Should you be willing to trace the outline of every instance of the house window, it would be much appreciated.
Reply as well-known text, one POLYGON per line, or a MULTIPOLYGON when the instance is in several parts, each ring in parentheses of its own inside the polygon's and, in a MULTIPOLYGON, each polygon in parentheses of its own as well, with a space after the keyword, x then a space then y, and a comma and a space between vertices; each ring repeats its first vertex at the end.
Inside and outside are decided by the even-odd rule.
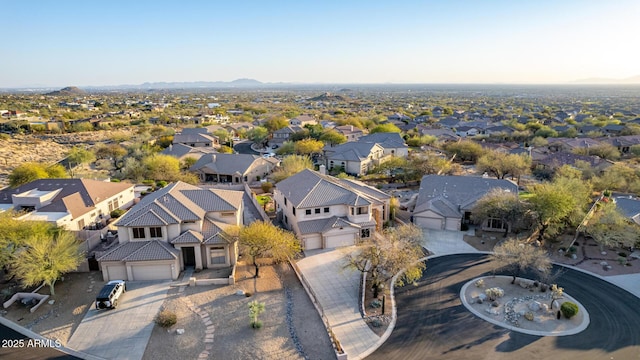
POLYGON ((295 217, 296 213, 296 208, 294 207, 293 206, 292 211, 292 212, 295 217))
POLYGON ((370 229, 361 229, 361 238, 369 238, 370 236, 370 229))
POLYGON ((145 233, 144 228, 133 228, 133 238, 136 239, 144 239, 145 237, 145 233))
POLYGON ((320 214, 321 210, 320 208, 316 208, 315 210, 314 208, 314 213, 316 214, 320 214))
POLYGON ((287 198, 284 198, 284 204, 286 207, 287 203, 287 198))
POLYGON ((210 249, 210 262, 212 265, 219 264, 225 264, 226 262, 226 252, 224 247, 213 247, 211 248, 210 249))
POLYGON ((287 224, 288 224, 288 219, 286 215, 284 215, 284 223, 287 224))
POLYGON ((350 209, 351 211, 351 215, 355 215, 355 208, 351 207, 350 209))
POLYGON ((499 219, 491 218, 487 220, 487 226, 488 228, 497 229, 505 229, 506 227, 504 223, 499 219))
POLYGON ((311 215, 311 209, 306 209, 305 212, 306 215, 311 215))
POLYGON ((162 231, 161 227, 152 227, 148 230, 150 230, 150 237, 153 238, 162 238, 162 231))
POLYGON ((324 213, 329 213, 330 209, 329 207, 325 207, 324 209, 324 213))
POLYGON ((221 213, 221 216, 224 217, 231 217, 235 216, 235 213, 233 212, 225 212, 221 213))
POLYGON ((367 214, 368 212, 368 208, 366 207, 358 207, 357 209, 357 213, 358 215, 367 214))
POLYGON ((77 222, 78 225, 78 229, 82 230, 85 226, 85 221, 86 220, 82 219, 77 222))

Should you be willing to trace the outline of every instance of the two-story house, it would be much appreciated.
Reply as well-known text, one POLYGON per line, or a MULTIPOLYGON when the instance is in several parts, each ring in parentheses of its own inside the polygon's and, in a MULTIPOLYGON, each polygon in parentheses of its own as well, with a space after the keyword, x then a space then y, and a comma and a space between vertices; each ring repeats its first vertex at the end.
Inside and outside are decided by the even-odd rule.
POLYGON ((276 130, 271 134, 271 138, 268 143, 272 146, 281 147, 284 142, 289 141, 290 136, 295 133, 303 130, 303 128, 299 126, 289 126, 276 130))
POLYGON ((133 204, 135 198, 134 185, 126 183, 116 183, 85 179, 40 179, 14 188, 6 188, 0 191, 0 211, 13 210, 21 212, 19 219, 23 220, 46 221, 71 231, 76 231, 88 228, 102 227, 110 216, 111 211, 122 208, 127 208, 133 204))
POLYGON ((335 130, 343 135, 347 138, 347 141, 356 141, 361 138, 364 134, 363 130, 352 125, 346 125, 342 126, 338 126, 334 127, 335 130))
POLYGON ((324 149, 325 166, 330 170, 338 168, 346 173, 359 176, 364 175, 370 170, 381 163, 385 160, 384 150, 378 143, 363 143, 359 142, 348 142, 332 147, 326 146, 324 149))
POLYGON ((405 143, 404 139, 400 135, 399 133, 387 132, 383 132, 381 133, 375 133, 364 136, 358 139, 358 142, 363 143, 376 143, 383 148, 383 153, 386 157, 388 155, 402 157, 408 157, 408 147, 405 143))
POLYGON ((294 232, 301 241, 304 250, 331 248, 354 245, 361 239, 372 237, 375 231, 380 231, 384 222, 389 219, 389 210, 390 196, 359 181, 337 178, 307 169, 278 183, 274 192, 274 198, 278 215, 286 227, 294 232))
POLYGON ((243 192, 239 191, 212 189, 204 189, 181 182, 177 182, 146 196, 116 222, 119 244, 98 257, 103 275, 105 281, 116 279, 137 280, 177 279, 181 270, 188 266, 196 269, 222 267, 228 267, 235 264, 237 257, 237 240, 225 234, 224 230, 232 226, 239 226, 243 224, 243 192))

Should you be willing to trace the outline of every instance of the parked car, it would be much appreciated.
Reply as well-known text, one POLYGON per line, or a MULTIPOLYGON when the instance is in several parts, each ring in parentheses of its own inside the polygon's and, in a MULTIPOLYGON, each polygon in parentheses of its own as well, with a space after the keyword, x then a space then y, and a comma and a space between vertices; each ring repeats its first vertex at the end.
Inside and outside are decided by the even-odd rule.
POLYGON ((114 309, 117 307, 120 296, 126 291, 126 284, 124 280, 112 280, 107 283, 100 291, 96 299, 96 309, 114 309))

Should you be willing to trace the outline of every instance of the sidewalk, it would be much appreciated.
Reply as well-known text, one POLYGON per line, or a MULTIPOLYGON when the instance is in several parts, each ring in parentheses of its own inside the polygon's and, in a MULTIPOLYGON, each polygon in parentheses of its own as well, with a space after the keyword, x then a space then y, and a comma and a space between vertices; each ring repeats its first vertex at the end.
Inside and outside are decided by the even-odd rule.
POLYGON ((361 275, 359 271, 345 268, 346 256, 349 252, 355 250, 355 246, 345 248, 307 251, 304 259, 299 260, 297 264, 304 277, 311 287, 317 298, 318 302, 321 306, 334 334, 347 354, 349 360, 360 359, 360 355, 376 344, 380 338, 371 330, 362 318, 359 308, 359 290, 361 275))

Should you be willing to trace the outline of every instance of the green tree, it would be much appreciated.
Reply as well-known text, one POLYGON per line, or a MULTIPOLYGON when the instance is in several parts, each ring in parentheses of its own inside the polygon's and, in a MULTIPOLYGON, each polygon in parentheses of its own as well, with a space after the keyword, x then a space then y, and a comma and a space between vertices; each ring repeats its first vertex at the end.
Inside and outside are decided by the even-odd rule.
POLYGON ((213 132, 214 137, 215 136, 219 139, 219 143, 222 144, 228 143, 231 139, 231 137, 229 133, 225 130, 223 129, 219 129, 213 132))
POLYGON ((513 278, 512 285, 521 273, 530 270, 536 272, 539 276, 543 276, 551 270, 551 262, 544 249, 525 243, 521 242, 516 239, 510 239, 494 247, 494 252, 490 255, 490 259, 495 262, 497 268, 510 272, 513 278))
POLYGON ((380 286, 388 281, 402 270, 405 270, 402 276, 398 278, 397 285, 401 286, 405 284, 414 282, 420 278, 426 266, 420 259, 426 256, 421 244, 423 237, 422 230, 412 224, 386 229, 382 235, 371 237, 357 253, 348 255, 348 266, 368 274, 374 293, 374 297, 377 297, 380 286))
POLYGON ((67 154, 68 164, 69 162, 69 172, 73 178, 74 174, 74 170, 73 169, 77 166, 84 164, 90 163, 96 160, 95 154, 91 151, 79 146, 74 146, 76 147, 71 148, 67 154))
POLYGON ((9 269, 16 252, 24 246, 26 239, 41 234, 45 234, 50 231, 52 227, 49 223, 40 221, 25 221, 16 219, 20 215, 10 210, 8 211, 0 212, 0 238, 0 268, 4 269, 5 271, 9 269))
POLYGON ((280 129, 287 127, 289 125, 289 121, 283 116, 275 116, 266 120, 263 124, 263 125, 269 132, 273 132, 280 129))
POLYGON ((324 142, 312 139, 306 139, 295 142, 294 148, 296 154, 301 155, 309 155, 317 153, 321 153, 324 146, 324 142))
POLYGON ((640 239, 639 235, 640 231, 640 227, 624 216, 617 208, 615 203, 611 202, 606 203, 601 202, 592 217, 588 222, 585 228, 585 232, 589 234, 602 248, 606 247, 615 247, 619 246, 630 247, 634 247, 640 239))
POLYGON ((123 159, 128 153, 126 149, 122 146, 118 144, 114 143, 115 144, 100 145, 94 149, 95 155, 98 159, 109 159, 112 161, 114 169, 118 170, 122 168, 123 164, 123 159))
POLYGON ((230 147, 225 145, 222 145, 218 150, 219 153, 226 153, 230 154, 234 152, 233 148, 230 147))
POLYGON ((297 255, 301 250, 300 244, 293 233, 274 226, 271 222, 256 221, 247 226, 240 229, 239 234, 239 243, 242 252, 250 257, 255 269, 255 277, 259 277, 259 265, 257 261, 258 258, 269 257, 277 262, 289 260, 297 255))
POLYGON ((187 170, 197 162, 197 158, 196 158, 192 156, 188 156, 180 160, 180 169, 184 171, 187 170))
POLYGON ((384 123, 386 124, 381 124, 377 125, 370 130, 370 133, 400 133, 403 131, 402 130, 392 123, 384 123))
POLYGON ((39 284, 43 282, 50 287, 51 295, 55 295, 55 291, 54 287, 56 280, 66 273, 77 269, 78 265, 85 259, 79 243, 75 236, 71 232, 60 230, 44 233, 40 233, 26 239, 24 246, 14 258, 12 265, 12 270, 15 276, 21 279, 26 286, 31 286, 39 284))
POLYGON ((180 179, 180 161, 176 158, 169 155, 156 154, 147 157, 143 160, 142 164, 145 171, 145 177, 148 179, 169 181, 170 182, 175 181, 180 179))
POLYGON ((267 129, 265 127, 259 126, 252 129, 247 132, 247 138, 253 142, 262 146, 264 146, 265 141, 268 137, 269 133, 267 129))
POLYGON ((8 177, 10 186, 15 188, 21 185, 26 184, 39 179, 54 178, 67 178, 68 176, 64 168, 60 165, 46 166, 40 163, 34 162, 28 162, 17 166, 17 167, 12 170, 8 177))
POLYGON ((285 141, 275 152, 279 155, 287 155, 294 154, 295 152, 295 143, 291 141, 285 141))
POLYGON ((479 172, 486 172, 494 176, 499 179, 504 179, 507 175, 511 175, 513 177, 519 177, 525 174, 530 170, 531 164, 531 157, 514 154, 504 154, 494 151, 488 151, 477 160, 476 165, 476 170, 479 172))
POLYGON ((535 216, 535 221, 539 232, 538 239, 542 240, 547 236, 552 236, 558 233, 576 206, 577 201, 571 191, 567 191, 564 188, 551 183, 544 183, 532 186, 529 190, 532 194, 528 201, 530 208, 535 216))
POLYGON ((445 146, 445 150, 452 155, 456 155, 454 156, 461 161, 475 161, 484 154, 484 149, 477 143, 471 140, 459 140, 461 141, 449 143, 445 146))
POLYGON ((281 165, 272 175, 273 180, 277 183, 306 169, 313 169, 313 164, 311 160, 308 156, 295 155, 286 156, 282 161, 281 165))
POLYGON ((324 132, 323 132, 321 136, 320 135, 320 140, 324 142, 332 145, 336 145, 341 144, 347 142, 347 138, 345 136, 334 129, 330 129, 324 132))
POLYGON ((473 221, 478 224, 482 224, 489 219, 500 219, 505 226, 504 238, 506 237, 509 231, 514 231, 517 224, 524 225, 527 214, 527 209, 524 203, 521 201, 516 193, 508 192, 501 189, 494 189, 478 200, 471 211, 473 221))

